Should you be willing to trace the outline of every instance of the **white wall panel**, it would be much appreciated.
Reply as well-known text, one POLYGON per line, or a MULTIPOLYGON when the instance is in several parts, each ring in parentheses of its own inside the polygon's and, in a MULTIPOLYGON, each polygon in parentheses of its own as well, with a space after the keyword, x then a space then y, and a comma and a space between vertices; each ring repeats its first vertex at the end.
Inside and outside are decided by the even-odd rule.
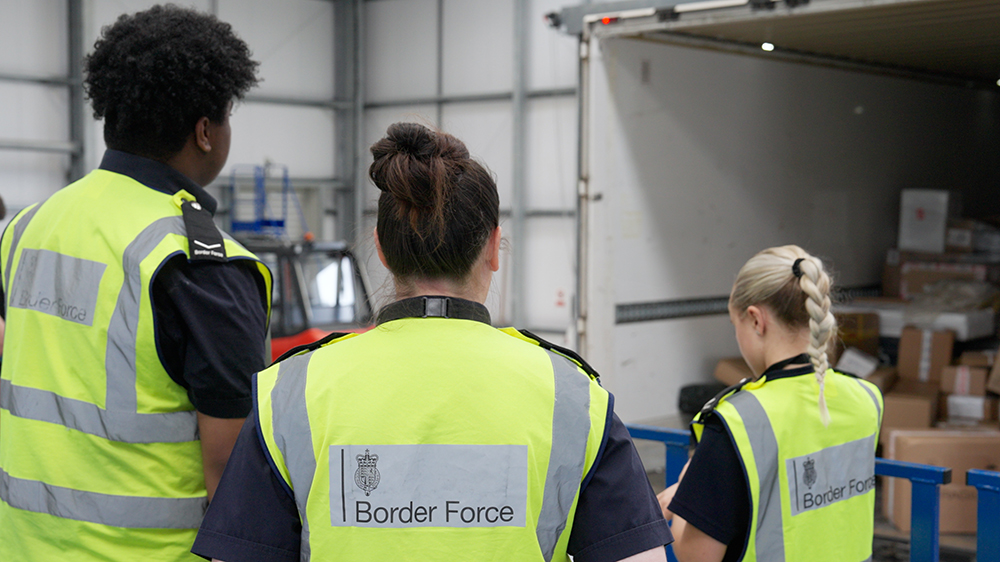
POLYGON ((366 98, 370 101, 378 101, 432 97, 437 93, 437 35, 438 15, 437 0, 381 0, 364 3, 366 28, 365 61, 366 98))
POLYGON ((527 172, 527 205, 529 209, 562 210, 576 210, 576 199, 577 153, 578 149, 577 104, 574 97, 530 99, 527 106, 526 168, 527 172))
POLYGON ((499 192, 501 209, 510 209, 512 202, 511 190, 512 160, 512 107, 510 102, 500 102, 449 104, 444 106, 442 128, 464 142, 473 157, 477 158, 494 174, 499 192))
POLYGON ((512 240, 512 251, 525 254, 525 308, 526 312, 525 327, 530 329, 543 328, 550 330, 564 329, 570 325, 573 311, 573 296, 576 290, 576 277, 574 267, 576 249, 574 220, 564 218, 536 218, 528 219, 526 226, 526 240, 521 243, 512 240))
POLYGON ((335 113, 330 110, 301 107, 290 107, 246 102, 238 106, 231 117, 232 137, 231 150, 224 173, 228 172, 231 165, 242 164, 263 164, 265 160, 289 166, 291 175, 298 177, 330 177, 335 174, 334 141, 335 113))
POLYGON ((443 91, 448 95, 501 92, 512 90, 513 62, 513 0, 444 0, 444 58, 443 91))
POLYGON ((372 210, 377 209, 377 203, 380 192, 367 177, 367 170, 372 161, 371 153, 368 148, 377 141, 385 136, 388 127, 392 124, 398 122, 415 122, 436 129, 435 116, 438 108, 433 105, 419 105, 366 110, 364 124, 364 150, 360 157, 365 186, 364 197, 364 208, 372 210))
POLYGON ((567 6, 566 0, 529 0, 530 20, 528 34, 528 87, 535 90, 553 88, 575 87, 577 83, 578 67, 578 41, 576 37, 568 36, 551 28, 543 16, 547 13, 557 11, 567 6))
POLYGON ((334 36, 333 2, 318 0, 218 0, 219 19, 230 23, 236 32, 251 48, 253 58, 261 63, 259 71, 262 82, 251 94, 285 96, 300 99, 332 99, 334 95, 334 36))
POLYGON ((38 0, 29 2, 22 0, 0 0, 0 72, 46 77, 53 76, 65 76, 67 72, 68 49, 67 44, 68 30, 66 10, 66 2, 59 0, 38 0))
MULTIPOLYGON (((63 88, 55 88, 37 85, 0 82, 0 138, 13 140, 52 141, 66 141, 68 137, 68 91, 63 88)), ((0 150, 0 192, 10 210, 16 210, 30 203, 44 199, 65 185, 69 159, 67 155, 20 151, 0 150)))
POLYGON ((1 230, 13 215, 30 204, 44 200, 66 184, 66 171, 69 166, 69 157, 65 155, 47 153, 12 151, 2 150, 0 154, 0 194, 7 208, 7 217, 0 221, 1 230))
MULTIPOLYGON (((100 34, 101 28, 113 24, 120 15, 133 13, 147 9, 153 6, 164 2, 156 0, 84 0, 83 4, 84 12, 84 53, 90 53, 93 49, 94 44, 100 34)), ((211 9, 211 0, 180 0, 171 3, 179 6, 188 7, 207 12, 211 9)), ((65 45, 65 41, 61 44, 65 45)))
POLYGON ((842 286, 878 283, 886 249, 895 244, 899 189, 907 187, 970 187, 983 179, 974 171, 996 164, 996 121, 984 127, 980 96, 977 92, 904 80, 630 40, 606 40, 594 60, 591 143, 592 228, 590 232, 590 334, 584 355, 601 371, 627 422, 675 413, 678 388, 685 384, 709 380, 713 363, 737 350, 726 316, 614 325, 615 304, 726 295, 740 266, 757 251, 770 246, 795 243, 830 261, 842 286))

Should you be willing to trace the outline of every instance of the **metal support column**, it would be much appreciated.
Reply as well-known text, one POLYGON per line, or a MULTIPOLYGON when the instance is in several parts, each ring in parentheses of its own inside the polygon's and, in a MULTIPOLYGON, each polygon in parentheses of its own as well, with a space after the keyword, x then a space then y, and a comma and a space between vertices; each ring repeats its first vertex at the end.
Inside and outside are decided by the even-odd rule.
POLYGON ((437 0, 436 56, 436 124, 439 129, 443 129, 443 105, 442 100, 444 96, 443 91, 444 51, 444 0, 437 0))
POLYGON ((334 237, 338 240, 357 240, 360 227, 357 204, 363 184, 358 183, 358 137, 361 133, 359 124, 358 103, 360 83, 358 54, 360 41, 360 26, 361 0, 339 0, 334 3, 334 36, 336 40, 334 64, 334 100, 351 100, 351 103, 335 104, 335 157, 336 175, 343 180, 343 187, 333 190, 332 207, 336 212, 334 237))
POLYGON ((577 222, 577 258, 576 263, 577 287, 575 299, 576 311, 576 350, 586 356, 589 351, 587 347, 588 328, 587 323, 588 316, 589 266, 588 257, 589 247, 589 207, 590 197, 589 174, 589 136, 590 130, 589 115, 590 87, 589 83, 591 66, 590 53, 591 48, 589 27, 585 26, 579 40, 578 102, 578 135, 577 222))
POLYGON ((67 0, 68 37, 69 100, 69 130, 70 142, 76 147, 70 154, 70 163, 67 172, 67 183, 71 183, 82 177, 85 173, 84 127, 86 106, 84 96, 82 77, 84 47, 83 42, 83 13, 82 0, 67 0))
POLYGON ((513 69, 512 128, 512 174, 511 235, 515 245, 511 261, 511 287, 510 297, 512 317, 509 324, 516 326, 526 326, 525 288, 527 240, 526 210, 527 206, 526 139, 527 85, 528 63, 527 65, 529 17, 529 0, 515 0, 514 5, 513 69))

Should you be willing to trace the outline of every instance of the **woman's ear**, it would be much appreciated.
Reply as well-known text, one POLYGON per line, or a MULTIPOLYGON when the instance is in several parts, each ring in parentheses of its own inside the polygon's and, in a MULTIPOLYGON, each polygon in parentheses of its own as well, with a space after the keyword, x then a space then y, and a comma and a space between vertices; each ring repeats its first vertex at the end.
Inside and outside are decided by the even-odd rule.
POLYGON ((375 230, 373 228, 374 241, 378 256, 381 262, 386 269, 388 269, 388 264, 381 247, 376 226, 375 230))
POLYGON ((497 226, 489 237, 487 249, 488 253, 490 267, 493 272, 497 272, 499 268, 499 251, 501 244, 502 236, 501 227, 497 226))
POLYGON ((747 309, 745 314, 752 320, 754 331, 758 337, 763 337, 767 330, 767 317, 764 309, 755 305, 751 305, 747 309))

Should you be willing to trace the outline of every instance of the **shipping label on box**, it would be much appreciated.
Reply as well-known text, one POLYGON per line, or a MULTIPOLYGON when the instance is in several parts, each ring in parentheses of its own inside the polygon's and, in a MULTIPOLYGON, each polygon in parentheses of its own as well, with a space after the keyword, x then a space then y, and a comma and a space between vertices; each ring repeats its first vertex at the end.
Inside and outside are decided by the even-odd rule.
POLYGON ((991 421, 997 419, 997 413, 998 401, 996 397, 980 396, 956 395, 948 395, 945 404, 945 410, 944 417, 950 420, 962 419, 976 421, 991 421))
POLYGON ((924 381, 939 381, 944 367, 950 364, 954 343, 954 333, 950 331, 937 331, 923 330, 911 327, 905 327, 900 338, 898 357, 898 364, 899 374, 901 378, 924 381))
MULTIPOLYGON (((997 470, 1000 466, 1000 431, 902 430, 891 431, 885 455, 888 459, 953 468, 951 483, 940 487, 940 533, 976 533, 977 495, 976 489, 965 485, 967 469, 997 470)), ((885 482, 884 513, 893 524, 905 532, 910 531, 910 482, 901 478, 887 478, 885 482)))
POLYGON ((949 216, 953 216, 957 210, 955 196, 944 190, 912 189, 903 189, 901 195, 898 248, 904 250, 940 253, 945 251, 946 226, 949 216))
POLYGON ((878 359, 854 347, 848 347, 839 358, 836 364, 835 370, 844 373, 849 373, 861 378, 866 378, 878 368, 878 359))
POLYGON ((949 366, 942 369, 941 382, 941 391, 948 394, 981 396, 985 395, 988 370, 981 367, 972 367, 964 365, 949 366))

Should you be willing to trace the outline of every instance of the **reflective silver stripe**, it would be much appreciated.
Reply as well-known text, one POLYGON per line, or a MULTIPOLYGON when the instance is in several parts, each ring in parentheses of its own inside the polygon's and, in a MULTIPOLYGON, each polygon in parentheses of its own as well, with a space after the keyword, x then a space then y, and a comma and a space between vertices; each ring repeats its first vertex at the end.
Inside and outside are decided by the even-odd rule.
POLYGON ((751 392, 740 392, 733 395, 727 400, 738 412, 746 429, 752 450, 759 480, 758 514, 755 547, 758 559, 766 552, 768 562, 781 562, 785 560, 781 500, 779 485, 778 448, 777 440, 768 416, 757 398, 751 392))
POLYGON ((560 355, 549 351, 554 373, 554 403, 551 452, 546 477, 542 505, 536 530, 537 539, 546 562, 552 560, 557 542, 565 528, 572 504, 581 484, 586 457, 586 450, 591 423, 590 414, 590 379, 579 371, 573 363, 560 355))
POLYGON ((13 477, 0 468, 0 499, 15 508, 70 519, 125 528, 196 529, 200 524, 208 504, 207 497, 189 498, 155 498, 113 495, 81 491, 13 477))
POLYGON ((310 558, 309 533, 306 506, 311 485, 316 472, 316 460, 314 452, 305 394, 308 366, 312 353, 293 357, 280 363, 276 383, 271 392, 274 441, 281 452, 288 470, 294 497, 302 522, 300 553, 300 559, 307 562, 310 558))
POLYGON ((96 261, 78 258, 48 250, 23 248, 18 267, 10 292, 9 307, 34 310, 89 327, 93 325, 101 281, 108 265, 96 261))
POLYGON ((879 420, 883 419, 882 418, 882 409, 876 396, 867 386, 858 379, 854 379, 868 394, 874 403, 876 408, 879 420))
POLYGON ((13 259, 21 238, 28 224, 40 208, 42 204, 37 204, 25 213, 14 226, 11 242, 10 249, 4 271, 4 287, 9 299, 10 289, 10 276, 12 268, 13 259))
POLYGON ((106 409, 116 411, 137 412, 136 372, 136 354, 137 328, 141 308, 140 304, 144 288, 141 279, 140 265, 166 236, 172 234, 187 235, 182 216, 173 216, 157 220, 143 230, 125 249, 122 262, 124 274, 123 284, 108 329, 108 339, 105 364, 107 380, 106 409))
POLYGON ((196 413, 191 411, 157 414, 142 414, 104 410, 91 403, 60 396, 52 392, 12 384, 8 379, 0 379, 0 408, 7 409, 13 416, 52 423, 117 442, 131 443, 181 442, 194 440, 190 434, 190 426, 197 427, 196 413))
MULTIPOLYGON (((81 401, 60 396, 56 393, 8 384, 2 405, 17 416, 53 423, 118 442, 137 443, 172 442, 189 442, 198 440, 196 413, 192 411, 151 414, 137 413, 136 362, 137 328, 143 291, 140 265, 166 236, 173 234, 187 236, 182 216, 158 219, 142 231, 123 253, 124 280, 108 330, 105 367, 106 371, 106 409, 81 401)), ((16 226, 21 226, 31 216, 26 216, 16 226)), ((20 232, 15 232, 15 237, 20 238, 20 232)))

